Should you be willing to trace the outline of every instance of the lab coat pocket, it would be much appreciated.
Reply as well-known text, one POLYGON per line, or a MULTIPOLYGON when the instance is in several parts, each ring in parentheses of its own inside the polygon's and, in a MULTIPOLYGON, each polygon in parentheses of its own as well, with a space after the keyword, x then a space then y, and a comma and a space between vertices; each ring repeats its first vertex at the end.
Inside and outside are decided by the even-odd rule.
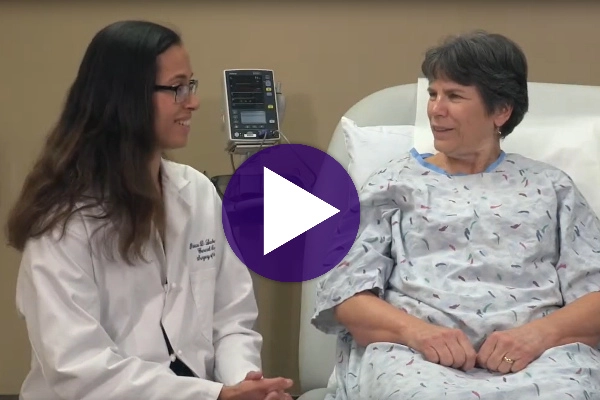
POLYGON ((202 335, 212 344, 212 337, 213 317, 215 294, 217 271, 217 267, 205 268, 192 267, 190 270, 190 285, 196 308, 197 316, 197 322, 202 335))

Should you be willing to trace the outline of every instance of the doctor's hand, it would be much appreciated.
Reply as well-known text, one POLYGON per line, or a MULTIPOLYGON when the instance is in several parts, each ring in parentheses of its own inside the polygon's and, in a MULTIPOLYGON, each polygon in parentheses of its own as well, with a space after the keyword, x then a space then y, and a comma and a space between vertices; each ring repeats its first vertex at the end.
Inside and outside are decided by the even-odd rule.
POLYGON ((224 386, 217 400, 289 400, 292 398, 284 392, 293 386, 293 381, 282 377, 266 379, 262 377, 262 373, 254 372, 248 374, 245 380, 234 386, 224 386))
MULTIPOLYGON (((275 391, 277 392, 272 392, 268 394, 265 400, 292 400, 292 397, 288 394, 283 391, 275 391)), ((245 380, 259 380, 263 378, 263 375, 261 371, 251 371, 246 374, 245 380)))
POLYGON ((259 380, 263 378, 263 375, 261 371, 251 371, 249 372, 248 372, 244 380, 246 381, 249 380, 259 380))

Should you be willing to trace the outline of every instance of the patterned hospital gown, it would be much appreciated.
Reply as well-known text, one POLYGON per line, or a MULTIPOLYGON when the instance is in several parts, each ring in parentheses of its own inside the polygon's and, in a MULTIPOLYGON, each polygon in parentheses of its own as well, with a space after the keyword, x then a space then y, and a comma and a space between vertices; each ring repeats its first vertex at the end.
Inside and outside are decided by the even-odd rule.
POLYGON ((319 281, 316 309, 312 322, 319 330, 338 335, 337 392, 326 400, 369 399, 469 400, 530 399, 600 399, 600 352, 580 342, 549 349, 521 372, 506 374, 494 373, 478 368, 465 372, 426 361, 417 351, 400 344, 374 343, 362 348, 356 344, 347 330, 334 321, 332 308, 358 292, 371 290, 396 307, 433 324, 462 329, 477 351, 491 331, 509 329, 542 317, 588 293, 600 290, 600 222, 567 174, 551 166, 518 155, 505 153, 482 174, 450 175, 425 161, 428 155, 420 155, 414 150, 373 174, 360 192, 361 224, 357 240, 345 259, 319 281))

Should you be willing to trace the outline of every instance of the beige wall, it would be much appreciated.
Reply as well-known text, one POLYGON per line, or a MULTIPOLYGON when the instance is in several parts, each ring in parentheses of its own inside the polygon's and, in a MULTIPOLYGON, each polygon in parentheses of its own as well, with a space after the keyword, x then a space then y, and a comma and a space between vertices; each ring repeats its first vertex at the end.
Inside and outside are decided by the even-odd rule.
MULTIPOLYGON (((530 62, 530 80, 540 81, 600 85, 600 25, 600 3, 563 1, 484 2, 430 1, 324 1, 264 2, 247 0, 210 2, 172 1, 151 1, 107 2, 103 5, 48 1, 0 2, 0 222, 4 224, 9 205, 13 200, 49 126, 53 123, 88 42, 97 30, 116 19, 143 18, 176 25, 184 36, 200 85, 201 107, 193 119, 193 134, 187 149, 176 154, 176 158, 212 175, 231 173, 220 127, 220 79, 222 69, 242 67, 273 67, 282 83, 289 104, 283 130, 292 141, 325 148, 341 115, 359 99, 380 88, 415 81, 424 49, 445 35, 474 28, 483 28, 508 34, 524 47, 530 62)), ((281 374, 297 378, 298 285, 275 284, 261 279, 256 286, 262 312, 260 328, 266 335, 265 369, 268 375, 281 374)), ((0 393, 17 393, 28 368, 29 350, 23 322, 17 318, 14 305, 15 278, 20 257, 11 250, 0 246, 0 393)))

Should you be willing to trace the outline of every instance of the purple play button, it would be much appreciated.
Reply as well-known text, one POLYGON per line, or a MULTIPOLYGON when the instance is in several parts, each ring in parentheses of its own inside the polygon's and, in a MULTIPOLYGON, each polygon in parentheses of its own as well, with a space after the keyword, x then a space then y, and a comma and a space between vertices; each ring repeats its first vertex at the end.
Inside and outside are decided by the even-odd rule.
POLYGON ((225 234, 230 245, 237 256, 251 270, 264 277, 281 282, 300 282, 316 278, 331 270, 345 257, 356 239, 360 220, 360 209, 358 195, 353 182, 343 167, 329 155, 310 146, 295 144, 283 144, 264 149, 250 157, 239 167, 229 181, 223 197, 223 222, 225 234))

